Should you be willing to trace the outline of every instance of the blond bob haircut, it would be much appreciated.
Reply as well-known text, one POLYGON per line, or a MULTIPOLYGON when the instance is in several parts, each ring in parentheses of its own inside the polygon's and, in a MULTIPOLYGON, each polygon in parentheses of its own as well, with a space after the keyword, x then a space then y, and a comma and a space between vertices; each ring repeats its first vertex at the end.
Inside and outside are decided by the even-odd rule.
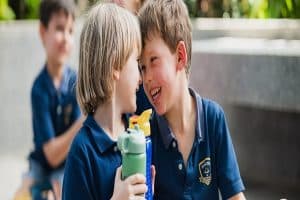
POLYGON ((113 70, 121 70, 126 63, 134 48, 138 49, 139 55, 141 52, 141 38, 138 20, 133 14, 123 8, 111 3, 99 3, 92 8, 89 12, 81 33, 80 40, 80 46, 79 65, 77 85, 77 100, 84 114, 90 114, 94 112, 99 105, 111 100, 113 89, 113 70))
POLYGON ((145 41, 150 39, 154 36, 160 36, 164 41, 172 53, 175 53, 178 44, 181 40, 185 43, 187 51, 187 59, 186 74, 188 75, 190 70, 191 60, 191 46, 192 30, 187 8, 183 0, 146 0, 144 4, 140 10, 138 14, 139 17, 142 36, 143 46, 145 45, 145 41))

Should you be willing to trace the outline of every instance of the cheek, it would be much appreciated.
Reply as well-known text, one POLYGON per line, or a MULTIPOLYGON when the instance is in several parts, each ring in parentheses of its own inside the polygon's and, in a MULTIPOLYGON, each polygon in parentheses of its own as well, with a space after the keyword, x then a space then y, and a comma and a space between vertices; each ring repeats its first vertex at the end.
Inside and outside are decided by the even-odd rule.
POLYGON ((59 37, 57 35, 53 35, 55 36, 48 38, 48 41, 47 42, 49 47, 55 51, 57 51, 55 49, 59 47, 59 37))

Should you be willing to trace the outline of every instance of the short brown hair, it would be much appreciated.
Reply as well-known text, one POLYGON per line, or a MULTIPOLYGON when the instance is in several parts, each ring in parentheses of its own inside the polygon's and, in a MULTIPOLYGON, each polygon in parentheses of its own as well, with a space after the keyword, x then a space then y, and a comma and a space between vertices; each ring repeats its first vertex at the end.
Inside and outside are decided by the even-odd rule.
POLYGON ((176 50, 179 41, 183 41, 185 44, 187 49, 188 63, 187 61, 186 73, 189 74, 190 67, 191 63, 191 46, 192 30, 187 8, 183 0, 146 0, 139 12, 139 17, 141 29, 143 45, 144 47, 145 40, 152 36, 156 34, 162 38, 169 48, 173 54, 176 50))
POLYGON ((41 23, 47 28, 51 18, 53 14, 62 11, 64 12, 66 16, 71 15, 75 20, 75 10, 76 6, 74 2, 74 0, 42 0, 40 4, 39 11, 39 18, 41 23))
POLYGON ((101 3, 94 6, 90 11, 83 27, 80 39, 80 46, 79 67, 77 85, 77 98, 80 106, 84 114, 90 114, 94 112, 98 106, 110 100, 113 90, 113 69, 120 70, 126 63, 134 48, 138 48, 139 55, 141 51, 141 38, 138 20, 133 14, 123 8, 111 3, 101 3))

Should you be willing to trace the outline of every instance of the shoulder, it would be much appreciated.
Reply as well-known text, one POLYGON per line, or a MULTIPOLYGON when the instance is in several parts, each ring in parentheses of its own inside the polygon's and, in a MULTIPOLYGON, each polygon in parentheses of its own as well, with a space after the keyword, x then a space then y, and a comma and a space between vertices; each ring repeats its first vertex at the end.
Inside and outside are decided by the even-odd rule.
POLYGON ((44 97, 45 98, 47 98, 48 89, 47 84, 47 75, 44 68, 43 68, 36 77, 33 82, 33 84, 31 90, 31 97, 35 99, 36 98, 40 99, 44 97))
POLYGON ((33 90, 35 90, 40 87, 44 85, 43 84, 45 83, 46 74, 45 71, 45 67, 43 67, 40 71, 35 78, 33 82, 32 89, 33 90))
POLYGON ((203 110, 207 120, 223 120, 221 119, 225 118, 224 113, 224 111, 222 107, 216 102, 210 99, 204 98, 202 98, 203 106, 203 110))
POLYGON ((88 135, 88 130, 87 128, 83 126, 79 131, 73 140, 72 143, 70 151, 70 155, 71 154, 78 156, 82 156, 86 154, 87 153, 87 149, 90 143, 90 141, 88 135))

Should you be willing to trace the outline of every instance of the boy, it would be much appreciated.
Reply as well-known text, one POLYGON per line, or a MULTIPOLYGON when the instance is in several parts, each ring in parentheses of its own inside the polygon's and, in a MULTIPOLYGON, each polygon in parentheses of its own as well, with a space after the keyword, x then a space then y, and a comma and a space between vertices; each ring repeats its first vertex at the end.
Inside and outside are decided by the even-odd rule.
POLYGON ((137 198, 137 194, 145 193, 147 189, 145 182, 145 176, 140 174, 133 175, 122 181, 120 175, 121 155, 116 145, 117 136, 125 131, 129 121, 124 118, 124 113, 133 113, 136 109, 136 91, 141 80, 138 68, 138 60, 141 49, 141 40, 140 31, 137 18, 130 12, 114 4, 108 3, 99 4, 92 8, 88 15, 81 34, 80 43, 79 71, 77 85, 77 95, 78 101, 83 112, 88 115, 87 118, 79 132, 73 141, 66 165, 63 187, 63 200, 115 199, 122 199, 137 198))
POLYGON ((76 73, 69 67, 65 63, 69 55, 73 45, 74 14, 75 8, 73 1, 69 0, 42 0, 40 6, 40 24, 39 29, 41 38, 46 54, 46 63, 34 81, 31 92, 32 119, 33 123, 34 141, 34 150, 30 153, 29 160, 29 165, 30 169, 24 180, 19 193, 30 189, 32 185, 50 180, 52 185, 54 195, 56 199, 61 199, 61 192, 64 164, 72 139, 78 131, 82 124, 82 119, 79 119, 80 115, 80 110, 76 100, 75 89, 76 73))
POLYGON ((148 98, 156 111, 151 121, 151 125, 153 148, 153 163, 156 169, 155 194, 155 199, 219 199, 219 189, 223 199, 244 199, 243 191, 244 187, 240 176, 237 162, 222 108, 213 101, 202 98, 192 89, 188 87, 188 79, 190 70, 191 54, 191 26, 186 6, 182 0, 157 0, 155 1, 146 1, 139 13, 142 35, 143 48, 140 66, 144 88, 148 98))

